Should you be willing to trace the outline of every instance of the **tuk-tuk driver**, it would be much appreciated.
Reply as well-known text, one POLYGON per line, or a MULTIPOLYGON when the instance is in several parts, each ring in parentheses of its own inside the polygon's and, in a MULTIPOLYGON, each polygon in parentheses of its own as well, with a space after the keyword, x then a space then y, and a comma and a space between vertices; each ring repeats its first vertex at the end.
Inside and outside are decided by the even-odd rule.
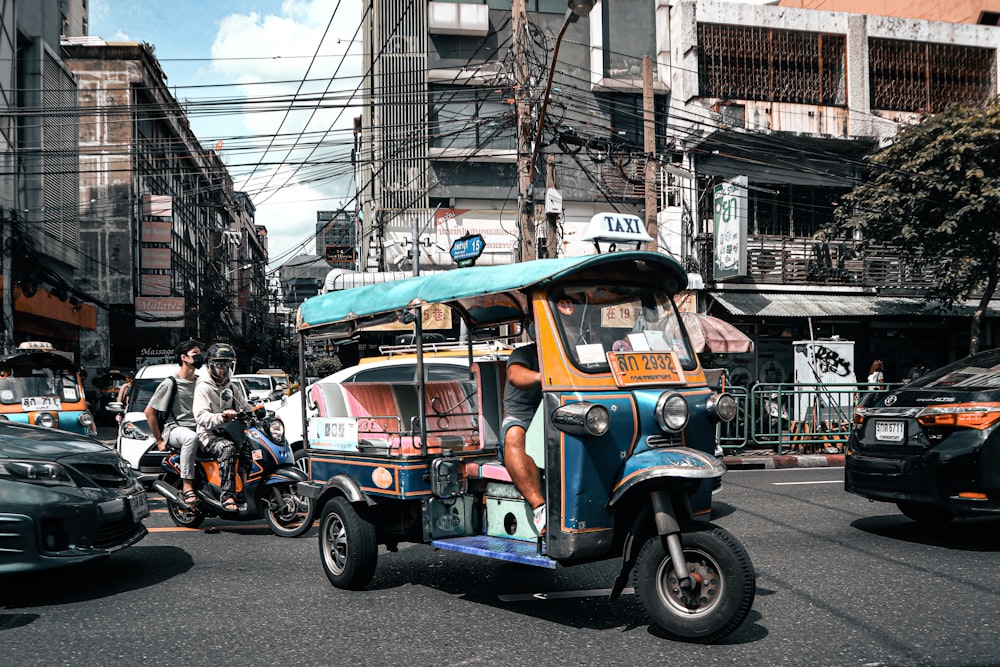
MULTIPOLYGON (((544 535, 546 523, 546 511, 539 470, 535 462, 526 452, 526 433, 533 417, 542 399, 541 378, 536 342, 515 349, 507 360, 504 399, 504 416, 502 424, 503 444, 500 458, 517 489, 533 509, 533 523, 539 535, 544 535)), ((534 339, 533 325, 529 325, 528 334, 534 339)))

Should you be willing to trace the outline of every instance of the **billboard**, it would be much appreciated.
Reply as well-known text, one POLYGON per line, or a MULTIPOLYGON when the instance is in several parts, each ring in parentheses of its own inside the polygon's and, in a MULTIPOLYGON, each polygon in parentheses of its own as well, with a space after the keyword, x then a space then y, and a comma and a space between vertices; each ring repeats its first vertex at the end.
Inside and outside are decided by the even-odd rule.
POLYGON ((714 191, 713 221, 714 241, 714 279, 718 281, 747 275, 747 250, 748 216, 747 176, 740 176, 715 186, 714 191))

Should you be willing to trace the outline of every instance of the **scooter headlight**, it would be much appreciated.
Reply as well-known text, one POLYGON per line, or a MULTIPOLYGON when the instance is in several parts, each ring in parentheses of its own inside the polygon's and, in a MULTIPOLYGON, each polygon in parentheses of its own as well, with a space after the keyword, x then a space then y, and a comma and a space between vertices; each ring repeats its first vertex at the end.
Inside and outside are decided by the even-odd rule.
POLYGON ((55 416, 47 412, 37 414, 35 421, 35 425, 47 428, 55 428, 56 422, 55 416))
POLYGON ((737 404, 735 399, 731 394, 725 393, 714 394, 706 401, 706 408, 711 416, 722 422, 729 422, 735 419, 737 412, 737 404))
POLYGON ((283 441, 285 437, 285 429, 282 421, 278 419, 273 419, 268 427, 268 430, 270 437, 273 442, 279 443, 283 441))
POLYGON ((655 410, 656 422, 660 429, 666 432, 679 432, 686 426, 689 416, 688 403, 681 394, 666 392, 659 397, 655 410))
POLYGON ((561 406, 552 413, 551 418, 553 425, 564 432, 574 435, 602 436, 610 429, 610 416, 607 409, 602 405, 584 401, 561 406))

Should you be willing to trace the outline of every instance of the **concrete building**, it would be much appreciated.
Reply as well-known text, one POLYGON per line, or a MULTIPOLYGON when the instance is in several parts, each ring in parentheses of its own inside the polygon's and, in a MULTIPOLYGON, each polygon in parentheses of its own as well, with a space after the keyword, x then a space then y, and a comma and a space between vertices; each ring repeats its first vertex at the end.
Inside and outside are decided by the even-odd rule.
MULTIPOLYGON (((792 341, 836 337, 855 342, 850 382, 876 357, 885 359, 887 378, 901 375, 918 349, 935 365, 968 352, 968 313, 931 316, 920 312, 920 299, 935 277, 906 269, 893 248, 861 256, 855 243, 823 244, 813 238, 831 219, 836 200, 864 176, 861 159, 893 137, 901 125, 955 101, 985 101, 997 94, 999 29, 989 26, 990 3, 953 3, 956 14, 942 8, 935 20, 831 11, 780 6, 715 0, 620 0, 598 3, 588 17, 564 26, 565 2, 528 1, 528 73, 520 74, 513 65, 510 2, 419 2, 404 4, 374 0, 366 29, 367 102, 362 132, 364 232, 360 241, 369 270, 405 270, 406 254, 418 237, 421 267, 452 267, 447 248, 465 233, 482 233, 488 246, 480 263, 512 262, 518 235, 518 133, 514 99, 527 93, 536 124, 560 28, 567 27, 555 67, 538 164, 551 155, 552 172, 538 167, 533 189, 538 194, 554 183, 562 195, 562 213, 556 220, 559 255, 593 251, 578 239, 593 214, 610 210, 643 216, 646 201, 645 160, 656 157, 657 246, 703 277, 706 287, 687 296, 689 305, 736 322, 758 342, 755 354, 717 360, 752 378, 792 380, 792 341), (747 228, 728 257, 719 256, 713 216, 717 188, 745 211, 747 228), (642 56, 654 57, 655 153, 644 149, 642 56)), ((546 233, 541 197, 536 195, 535 230, 539 238, 546 233)), ((875 3, 891 14, 903 3, 875 3)), ((1000 343, 989 326, 984 344, 1000 343)))
POLYGON ((137 43, 109 43, 97 37, 64 40, 65 61, 78 82, 80 115, 79 206, 80 238, 87 258, 77 281, 80 288, 99 296, 106 307, 100 309, 98 327, 80 341, 84 365, 130 368, 171 358, 172 347, 185 338, 233 342, 242 358, 262 363, 269 343, 261 337, 267 317, 264 271, 267 263, 266 231, 254 225, 254 205, 244 193, 234 192, 231 176, 215 151, 203 148, 190 129, 184 112, 167 88, 166 77, 148 45, 137 43))
POLYGON ((24 340, 50 341, 57 349, 73 353, 80 362, 81 340, 97 327, 94 295, 77 288, 77 278, 87 255, 81 246, 77 211, 78 193, 78 122, 75 78, 60 55, 60 34, 75 35, 86 34, 87 0, 0 0, 0 61, 6 64, 0 70, 0 228, 3 234, 2 281, 3 324, 1 348, 8 351, 24 340))

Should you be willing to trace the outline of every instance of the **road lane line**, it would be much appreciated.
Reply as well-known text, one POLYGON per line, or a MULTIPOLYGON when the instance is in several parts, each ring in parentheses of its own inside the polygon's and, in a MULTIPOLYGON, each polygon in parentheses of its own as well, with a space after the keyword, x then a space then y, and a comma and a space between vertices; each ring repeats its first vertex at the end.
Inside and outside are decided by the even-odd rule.
POLYGON ((801 485, 824 484, 843 484, 843 480, 822 480, 820 481, 810 481, 788 482, 772 482, 772 485, 801 485))

